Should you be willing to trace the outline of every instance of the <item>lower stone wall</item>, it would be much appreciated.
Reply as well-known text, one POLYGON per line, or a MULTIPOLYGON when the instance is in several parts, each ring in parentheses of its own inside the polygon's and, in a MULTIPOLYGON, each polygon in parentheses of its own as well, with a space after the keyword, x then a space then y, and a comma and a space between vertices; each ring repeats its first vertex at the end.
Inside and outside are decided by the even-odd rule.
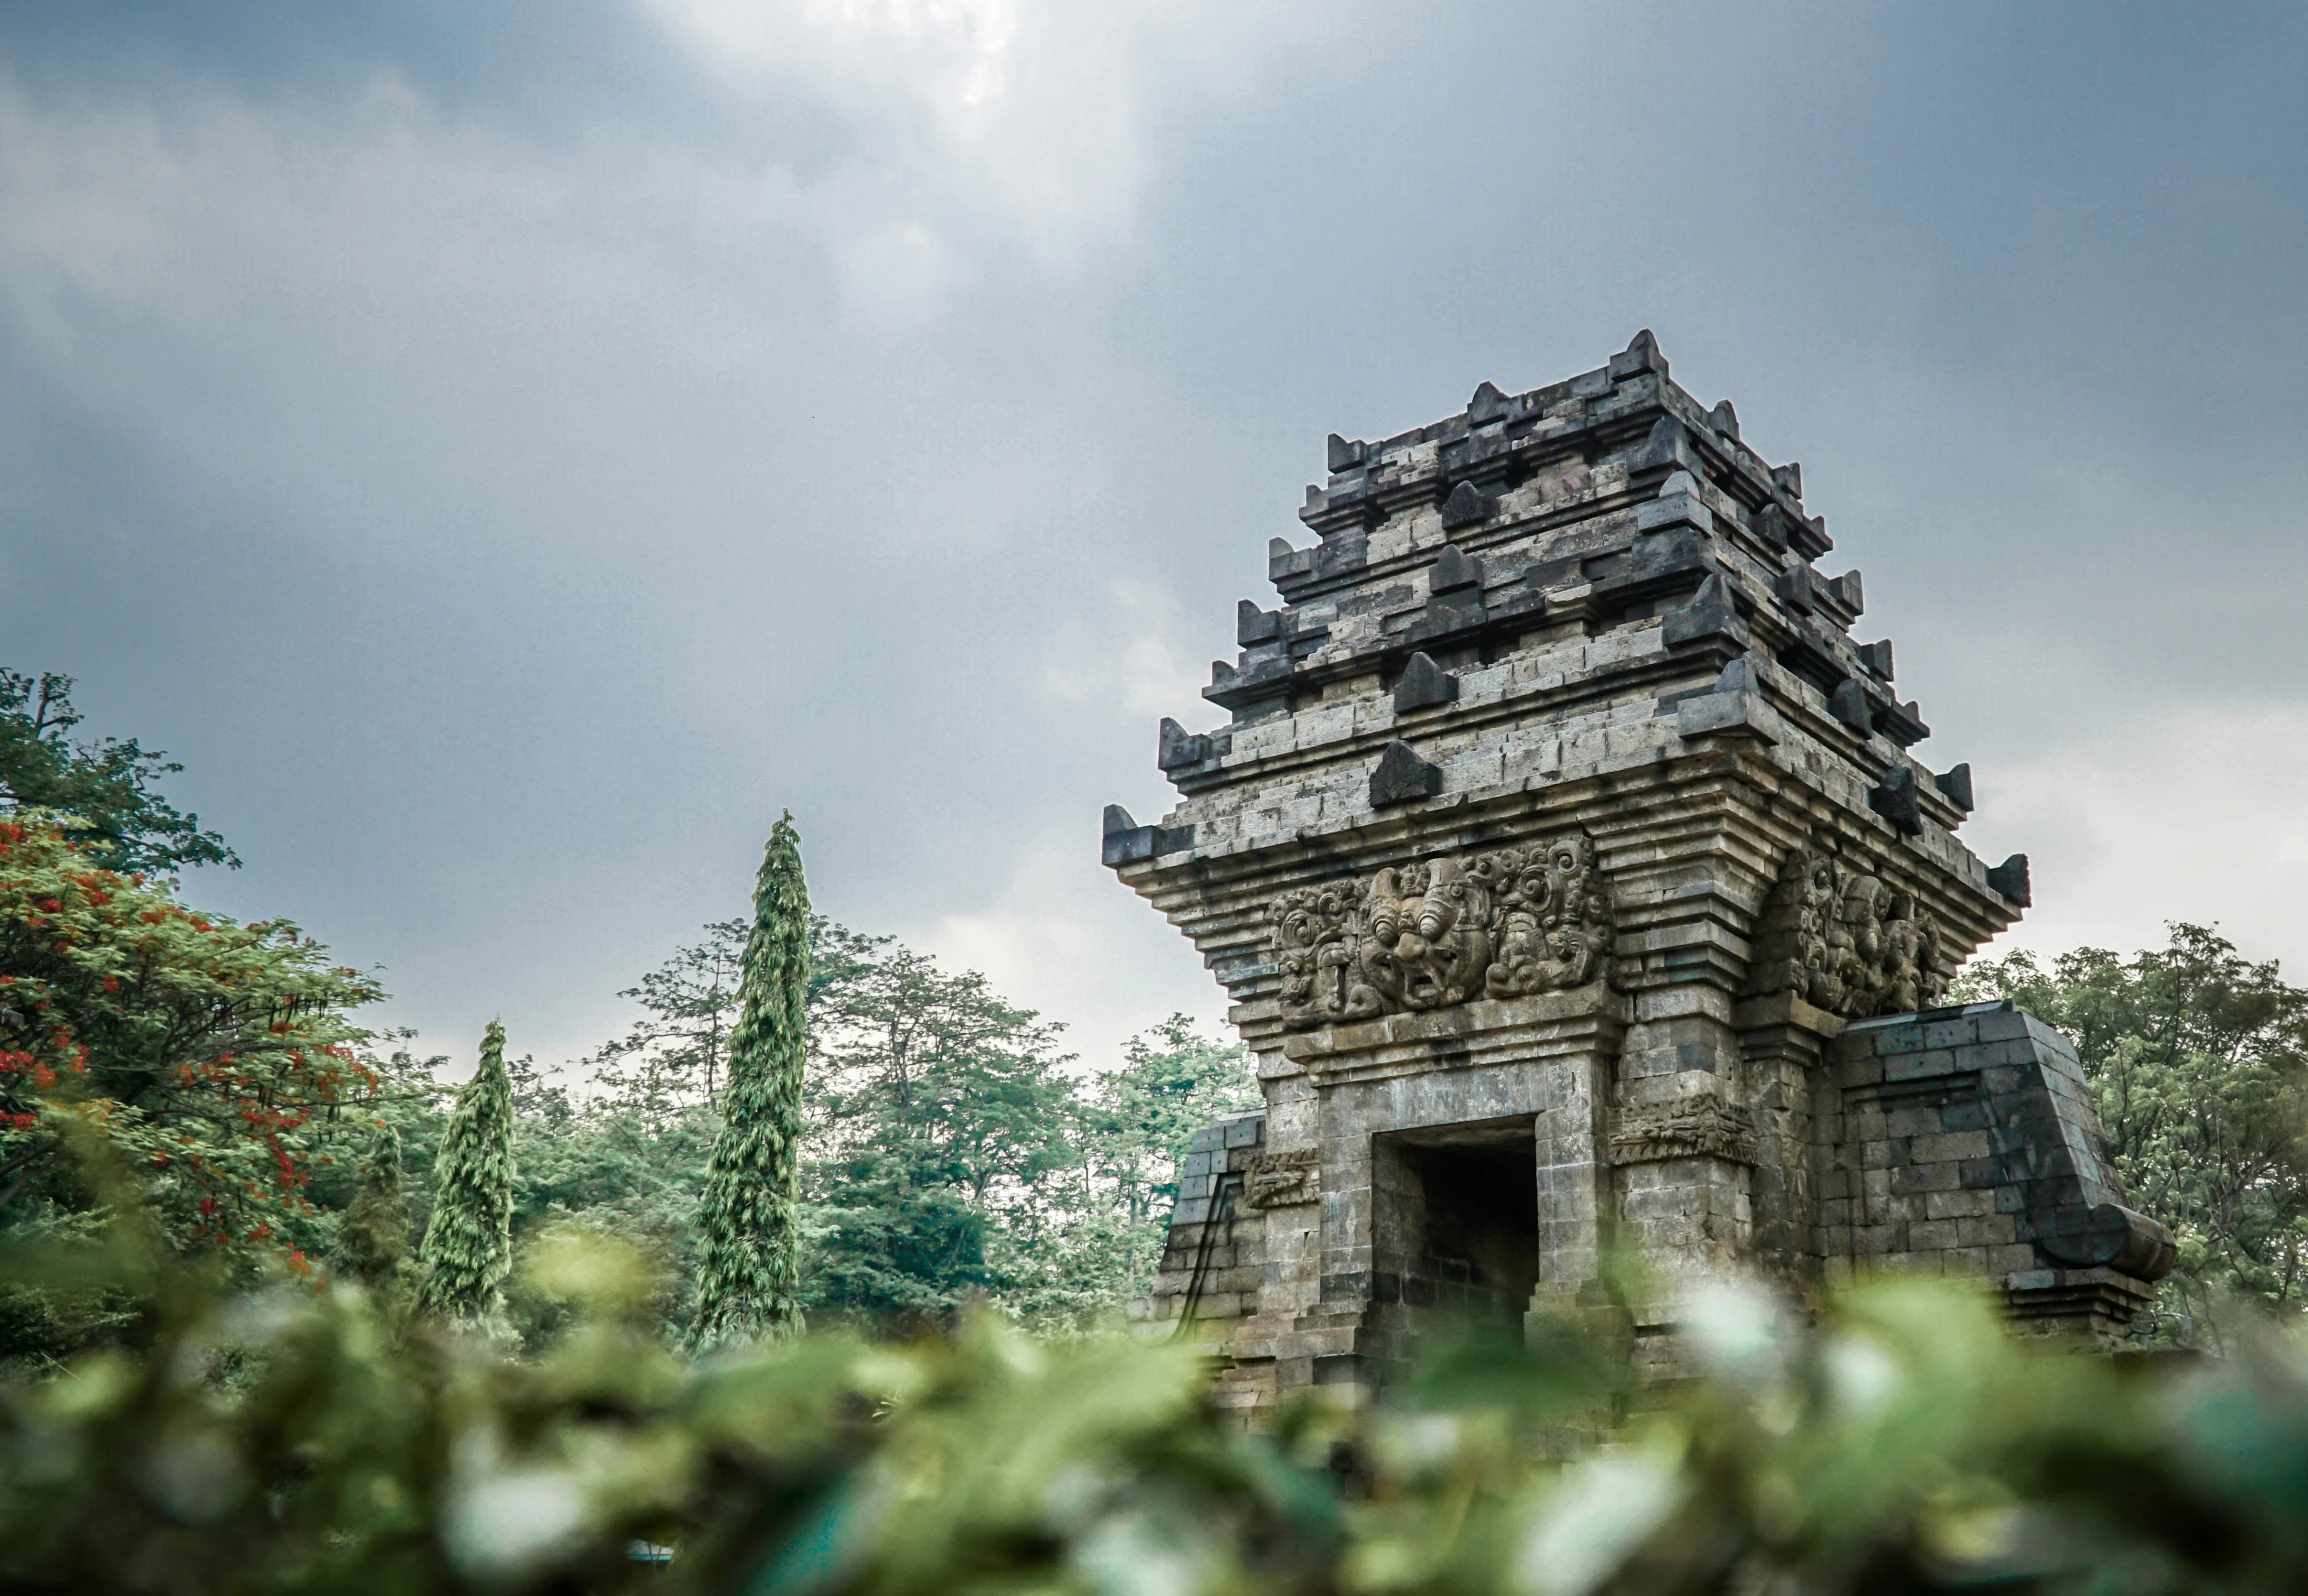
POLYGON ((2045 1332, 2117 1333, 2173 1261, 2173 1240, 2163 1226, 2125 1206, 2079 1061, 2067 1037, 2005 1001, 1855 1022, 1828 1044, 1825 1058, 1836 1088, 1817 1128, 1815 1251, 1827 1285, 1886 1268, 1988 1278, 2004 1288, 2022 1327, 2045 1332))
POLYGON ((1264 1149, 1265 1112, 1255 1110, 1219 1118, 1195 1133, 1179 1172, 1179 1189, 1154 1290, 1134 1314, 1144 1321, 1228 1321, 1256 1310, 1256 1296, 1265 1278, 1262 1236, 1247 1188, 1253 1169, 1264 1149))
POLYGON ((1738 1047, 1704 1052, 1722 1067, 1667 1076, 1682 1095, 1618 1107, 1598 1136, 1615 1071, 1608 1028, 1589 1025, 1571 1050, 1551 1031, 1495 1027, 1484 1047, 1398 1060, 1377 1047, 1323 1056, 1308 1113, 1251 1111, 1215 1120, 1192 1139, 1155 1289, 1132 1307, 1143 1333, 1191 1337, 1219 1359, 1222 1400, 1257 1418, 1289 1391, 1329 1383, 1367 1397, 1460 1319, 1513 1319, 1509 1298, 1527 1298, 1533 1312, 1626 1314, 1644 1367, 1666 1378, 1678 1370, 1677 1303, 1682 1283, 1725 1268, 1774 1282, 1798 1299, 1875 1272, 1920 1272, 1986 1279, 2003 1293, 2017 1326, 2115 1340, 2174 1260, 2170 1233, 2125 1205, 2073 1046, 2053 1028, 2001 1001, 1848 1023, 1790 1007, 1724 1025, 1738 1047), (1590 1302, 1597 1244, 1636 1250, 1662 1289, 1657 1304, 1590 1302), (1529 1207, 1505 1197, 1510 1180, 1531 1182, 1529 1207), (1274 1146, 1273 1123, 1306 1140, 1274 1146))

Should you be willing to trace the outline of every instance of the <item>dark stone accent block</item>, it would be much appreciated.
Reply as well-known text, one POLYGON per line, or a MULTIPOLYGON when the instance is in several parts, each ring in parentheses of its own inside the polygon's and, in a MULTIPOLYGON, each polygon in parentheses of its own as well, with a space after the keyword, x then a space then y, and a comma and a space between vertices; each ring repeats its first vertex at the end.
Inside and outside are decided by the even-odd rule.
POLYGON ((1975 807, 1971 767, 1966 763, 1960 763, 1949 770, 1934 777, 1934 784, 1949 801, 1968 815, 1975 807))
POLYGON ((2023 853, 2014 853, 1998 866, 1992 867, 1987 871, 1987 883, 1990 889, 2023 908, 2032 906, 2028 856, 2023 853))
POLYGON ((1394 689, 1393 700, 1397 714, 1456 702, 1459 692, 1459 684, 1455 676, 1444 670, 1424 651, 1414 651, 1394 689))
POLYGON ((1742 647, 1749 641, 1749 632, 1733 603, 1728 585, 1719 572, 1706 578, 1688 604, 1667 614, 1662 621, 1662 642, 1671 648, 1718 636, 1728 637, 1742 647))
POLYGON ((1861 664, 1875 676, 1886 682, 1893 680, 1893 650, 1891 640, 1886 639, 1856 645, 1855 652, 1861 664))
POLYGON ((1492 514, 1492 502, 1470 481, 1461 481, 1454 488, 1442 507, 1442 521, 1446 530, 1454 530, 1481 523, 1492 514))
MULTIPOLYGON (((1430 575, 1430 593, 1450 593, 1481 586, 1482 576, 1479 563, 1454 544, 1447 544, 1437 560, 1430 575)), ((1461 491, 1472 485, 1461 483, 1461 491)))
POLYGON ((2077 1268, 2109 1268, 2151 1282, 2168 1273, 2176 1261, 2176 1243, 2171 1233, 2159 1223, 2115 1202, 2104 1202, 2047 1211, 2027 1210, 2038 1248, 2058 1263, 2077 1268))
POLYGON ((1637 470, 1665 467, 1680 467, 1699 475, 1704 469, 1682 424, 1669 415, 1661 415, 1630 463, 1637 470))
POLYGON ((1386 746, 1369 782, 1369 801, 1375 809, 1432 798, 1441 791, 1442 773, 1440 767, 1422 760, 1407 743, 1397 738, 1386 746))
POLYGON ((1880 784, 1869 790, 1867 797, 1870 808, 1892 824, 1895 830, 1906 836, 1919 835, 1922 829, 1922 818, 1916 779, 1913 771, 1904 764, 1890 768, 1880 784))
POLYGON ((1864 689, 1856 678, 1846 678, 1830 693, 1829 710, 1836 720, 1863 736, 1868 735, 1873 729, 1872 718, 1864 689))
POLYGON ((1194 836, 1194 826, 1171 828, 1138 825, 1121 805, 1107 805, 1104 812, 1101 857, 1106 866, 1113 867, 1191 848, 1194 836))
POLYGON ((1158 750, 1158 767, 1167 772, 1202 763, 1212 755, 1212 740, 1208 735, 1190 734, 1174 719, 1165 716, 1160 723, 1158 750))
POLYGON ((1669 374, 1669 366, 1652 332, 1643 328, 1633 339, 1624 351, 1612 357, 1607 368, 1612 381, 1620 381, 1646 370, 1653 371, 1664 380, 1669 374))

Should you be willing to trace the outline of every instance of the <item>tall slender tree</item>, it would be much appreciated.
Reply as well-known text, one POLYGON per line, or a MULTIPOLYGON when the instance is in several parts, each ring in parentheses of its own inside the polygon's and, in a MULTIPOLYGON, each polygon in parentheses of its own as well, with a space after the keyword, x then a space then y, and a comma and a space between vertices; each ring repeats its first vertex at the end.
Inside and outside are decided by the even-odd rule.
POLYGON ((505 1029, 492 1019, 485 1031, 478 1070, 461 1091, 434 1165, 434 1207, 419 1254, 424 1273, 419 1295, 421 1308, 444 1317, 476 1324, 494 1323, 502 1314, 502 1286, 511 1264, 511 1221, 515 1176, 512 1148, 513 1118, 510 1082, 504 1059, 505 1029))
POLYGON ((757 880, 753 917, 740 972, 741 1009, 729 1043, 724 1123, 715 1144, 700 1213, 702 1244, 696 1310, 689 1332, 692 1347, 702 1351, 720 1344, 779 1338, 799 1331, 798 1206, 809 985, 809 907, 797 833, 787 812, 774 827, 757 880))

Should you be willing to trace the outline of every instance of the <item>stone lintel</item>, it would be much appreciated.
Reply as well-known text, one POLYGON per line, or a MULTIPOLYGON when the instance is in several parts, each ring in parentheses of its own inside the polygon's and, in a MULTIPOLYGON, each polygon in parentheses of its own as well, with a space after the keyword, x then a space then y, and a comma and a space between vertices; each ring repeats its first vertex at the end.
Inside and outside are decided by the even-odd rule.
POLYGON ((1745 1032, 1784 1028, 1802 1032, 1822 1043, 1841 1035, 1849 1023, 1841 1017, 1815 1007, 1792 991, 1744 999, 1732 1011, 1731 1022, 1735 1029, 1745 1032))
POLYGON ((1582 988, 1509 1000, 1477 999, 1449 1009, 1391 1015, 1364 1022, 1320 1028, 1284 1037, 1281 1051, 1323 1085, 1514 1061, 1536 1062, 1570 1053, 1615 1046, 1629 1019, 1626 999, 1598 981, 1582 988))

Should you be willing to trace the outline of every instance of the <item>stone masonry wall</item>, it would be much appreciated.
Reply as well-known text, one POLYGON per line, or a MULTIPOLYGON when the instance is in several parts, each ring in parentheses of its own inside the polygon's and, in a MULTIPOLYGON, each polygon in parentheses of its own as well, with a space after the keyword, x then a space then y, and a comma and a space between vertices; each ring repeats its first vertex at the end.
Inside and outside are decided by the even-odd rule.
POLYGON ((2173 1242, 2165 1228, 2125 1206, 2073 1046, 2062 1033, 2004 1002, 1854 1023, 1830 1044, 1832 1104, 1822 1109, 1815 1246, 1831 1283, 1882 1265, 1987 1278, 2006 1288, 2016 1316, 2033 1328, 2110 1334, 2142 1304, 2173 1261, 2173 1242))

